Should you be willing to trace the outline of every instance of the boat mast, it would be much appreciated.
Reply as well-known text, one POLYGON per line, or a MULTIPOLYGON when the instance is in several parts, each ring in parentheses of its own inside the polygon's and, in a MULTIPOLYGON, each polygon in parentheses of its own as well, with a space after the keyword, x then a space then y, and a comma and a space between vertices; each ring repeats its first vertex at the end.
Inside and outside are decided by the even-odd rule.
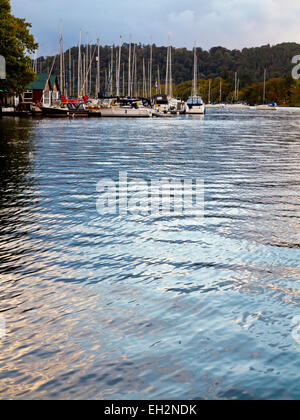
POLYGON ((62 26, 62 20, 60 20, 60 89, 62 93, 63 95, 64 93, 63 76, 63 43, 62 26))
POLYGON ((68 79, 69 77, 68 84, 68 95, 71 96, 72 88, 72 66, 71 51, 71 47, 69 50, 69 75, 68 79))
POLYGON ((135 96, 138 97, 138 83, 137 66, 137 52, 135 49, 134 64, 134 70, 135 78, 134 76, 135 92, 135 96))
POLYGON ((125 93, 125 64, 123 61, 122 68, 123 66, 122 84, 123 84, 122 91, 122 95, 124 98, 126 94, 125 93))
POLYGON ((114 62, 114 46, 112 46, 111 49, 111 59, 110 76, 110 93, 112 97, 113 95, 113 78, 114 62))
POLYGON ((97 98, 100 92, 100 41, 98 38, 97 43, 98 47, 97 62, 97 75, 96 92, 96 96, 97 98))
POLYGON ((150 54, 150 64, 149 81, 149 98, 153 97, 152 96, 152 74, 153 58, 153 48, 152 41, 151 39, 150 54))
POLYGON ((220 79, 220 103, 222 103, 222 79, 220 79))
POLYGON ((197 56, 196 45, 194 48, 194 70, 193 85, 193 89, 192 96, 197 96, 198 92, 197 85, 197 56))
POLYGON ((131 73, 131 85, 130 89, 131 91, 131 95, 132 97, 135 96, 134 87, 135 89, 135 67, 136 49, 136 44, 133 44, 132 62, 131 73))
POLYGON ((160 68, 158 65, 158 93, 161 94, 161 90, 160 77, 160 68))
POLYGON ((266 68, 264 71, 264 82, 263 97, 263 104, 265 104, 266 100, 266 68))
POLYGON ((212 103, 211 102, 211 84, 212 82, 210 78, 209 82, 209 86, 208 99, 208 104, 212 103))
POLYGON ((82 31, 80 30, 79 40, 78 55, 78 87, 77 92, 79 98, 80 93, 81 83, 81 43, 82 31))
POLYGON ((166 75, 165 90, 165 94, 168 95, 169 78, 169 47, 168 45, 167 52, 167 58, 166 75))
POLYGON ((169 80, 169 95, 172 99, 173 95, 173 87, 172 70, 172 47, 170 43, 169 61, 170 59, 169 68, 170 73, 169 80))
POLYGON ((116 85, 116 94, 118 98, 120 95, 120 81, 121 63, 121 59, 122 41, 122 37, 120 36, 119 52, 118 56, 117 67, 116 85))
POLYGON ((237 72, 235 72, 235 102, 237 102, 237 72))
POLYGON ((143 57, 143 97, 146 97, 146 73, 145 64, 145 60, 143 57))
POLYGON ((128 68, 128 97, 131 97, 131 58, 132 40, 132 36, 130 33, 129 47, 129 51, 128 68))
MULTIPOLYGON (((89 73, 89 94, 93 93, 92 92, 92 65, 89 73)), ((92 45, 90 45, 89 48, 89 61, 92 62, 92 45)))
MULTIPOLYGON (((87 32, 86 37, 86 43, 85 60, 85 66, 84 75, 88 74, 87 73, 88 64, 89 60, 89 46, 88 42, 89 36, 87 32)), ((85 94, 89 94, 89 82, 87 79, 86 90, 85 94)))

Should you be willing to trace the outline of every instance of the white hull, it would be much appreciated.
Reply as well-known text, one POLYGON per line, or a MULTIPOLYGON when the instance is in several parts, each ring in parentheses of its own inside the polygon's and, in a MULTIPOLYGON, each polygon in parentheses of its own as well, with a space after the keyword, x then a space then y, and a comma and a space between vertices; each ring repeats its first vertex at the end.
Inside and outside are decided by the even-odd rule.
POLYGON ((258 106, 256 106, 255 109, 258 110, 276 111, 278 108, 274 106, 262 105, 258 106))
POLYGON ((223 104, 206 104, 205 107, 208 108, 214 108, 218 109, 221 108, 225 108, 225 105, 223 104))
POLYGON ((228 109, 250 109, 250 106, 249 105, 239 104, 227 104, 225 107, 228 109))
POLYGON ((201 115, 205 114, 205 107, 204 105, 202 106, 193 106, 192 108, 186 107, 186 114, 189 115, 201 115))
POLYGON ((107 117, 126 118, 148 118, 152 117, 152 111, 147 109, 139 109, 116 107, 112 107, 114 108, 103 108, 100 110, 101 114, 101 117, 107 117))

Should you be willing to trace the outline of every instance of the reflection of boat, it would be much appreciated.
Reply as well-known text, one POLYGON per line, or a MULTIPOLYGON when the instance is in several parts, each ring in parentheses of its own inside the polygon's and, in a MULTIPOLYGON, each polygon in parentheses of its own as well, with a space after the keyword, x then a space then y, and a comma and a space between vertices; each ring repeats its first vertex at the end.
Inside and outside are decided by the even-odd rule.
POLYGON ((49 117, 55 117, 60 118, 58 117, 64 118, 62 117, 69 118, 88 117, 89 114, 85 107, 83 103, 61 103, 60 105, 49 107, 42 107, 42 112, 44 116, 49 117))
POLYGON ((205 105, 202 99, 198 94, 197 83, 198 78, 197 75, 197 59, 196 46, 194 49, 194 71, 193 90, 192 95, 188 100, 185 106, 186 115, 187 114, 205 114, 205 105))

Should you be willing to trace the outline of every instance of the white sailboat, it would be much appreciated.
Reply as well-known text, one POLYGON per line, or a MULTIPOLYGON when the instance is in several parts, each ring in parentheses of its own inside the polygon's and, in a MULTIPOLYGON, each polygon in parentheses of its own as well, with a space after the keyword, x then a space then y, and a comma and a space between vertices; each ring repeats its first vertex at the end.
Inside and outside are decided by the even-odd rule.
POLYGON ((205 114, 205 110, 206 110, 204 102, 201 96, 198 95, 197 82, 198 78, 197 63, 197 57, 196 46, 194 49, 194 74, 193 87, 192 96, 188 98, 188 100, 185 105, 185 108, 186 114, 197 115, 205 114))
POLYGON ((256 110, 261 110, 276 111, 278 108, 277 104, 275 102, 266 104, 266 70, 265 68, 264 75, 264 80, 263 97, 263 104, 261 105, 256 106, 256 110))

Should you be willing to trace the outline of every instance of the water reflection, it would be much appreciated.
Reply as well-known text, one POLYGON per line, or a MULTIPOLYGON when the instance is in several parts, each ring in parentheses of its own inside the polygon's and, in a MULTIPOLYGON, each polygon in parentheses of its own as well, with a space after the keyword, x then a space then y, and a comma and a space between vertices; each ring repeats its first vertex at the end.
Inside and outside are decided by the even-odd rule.
POLYGON ((213 110, 204 119, 182 118, 142 121, 68 121, 0 120, 1 191, 0 204, 0 310, 7 320, 7 336, 0 344, 0 398, 195 398, 206 399, 299 398, 298 382, 295 377, 299 371, 299 344, 292 338, 293 318, 299 314, 299 188, 300 130, 297 114, 288 111, 269 116, 265 113, 241 112, 224 113, 213 110), (182 217, 101 217, 96 213, 97 183, 101 178, 117 178, 120 170, 126 170, 131 178, 151 179, 161 177, 204 178, 206 187, 206 220, 201 223, 182 217))

